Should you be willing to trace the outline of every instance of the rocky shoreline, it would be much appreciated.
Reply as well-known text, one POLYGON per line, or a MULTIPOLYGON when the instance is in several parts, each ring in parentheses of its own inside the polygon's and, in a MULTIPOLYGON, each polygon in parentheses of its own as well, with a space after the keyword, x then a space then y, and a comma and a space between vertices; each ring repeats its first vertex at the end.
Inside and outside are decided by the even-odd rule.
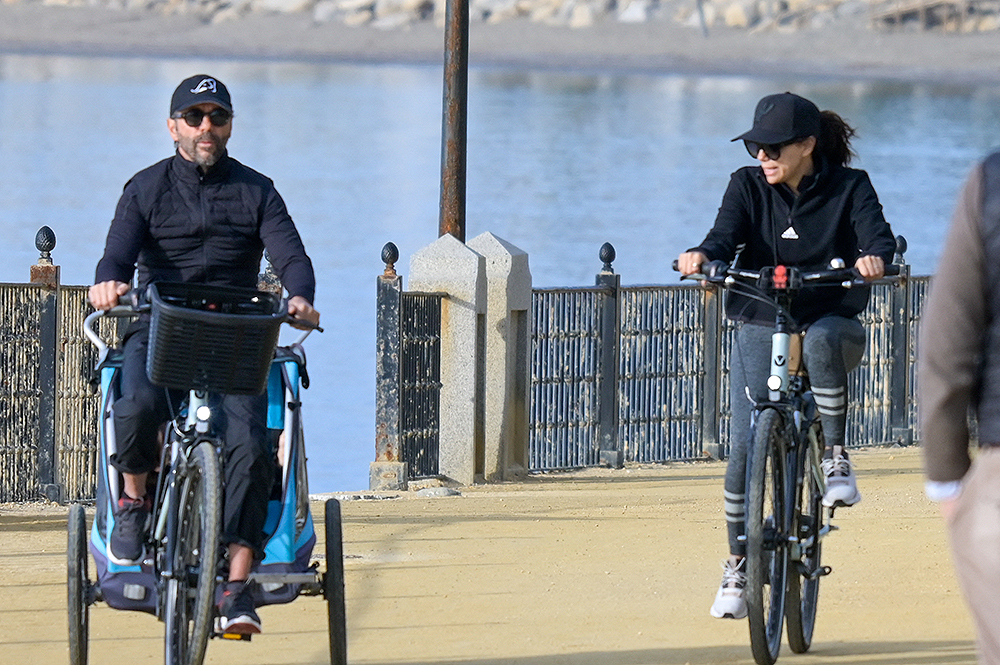
MULTIPOLYGON (((703 26, 696 0, 616 0, 624 5, 601 5, 603 13, 594 12, 589 26, 558 22, 582 13, 564 8, 609 0, 471 0, 475 9, 470 31, 470 65, 487 67, 770 77, 791 77, 795 80, 826 78, 980 84, 1000 84, 1000 42, 993 31, 947 31, 941 26, 922 30, 905 21, 893 29, 872 24, 873 10, 861 0, 843 0, 834 8, 830 0, 782 0, 814 3, 810 21, 765 20, 758 15, 744 27, 729 26, 737 12, 720 10, 738 0, 702 0, 703 26), (527 7, 556 6, 563 8, 545 19, 525 13, 527 7), (486 3, 499 3, 521 12, 506 18, 503 10, 485 14, 486 3), (622 19, 638 6, 645 6, 642 22, 622 19)), ((270 4, 294 0, 5 0, 0 3, 0 54, 20 54, 359 63, 441 64, 444 48, 443 23, 436 0, 385 0, 295 0, 283 10, 270 4)))
MULTIPOLYGON (((520 19, 552 26, 585 29, 607 20, 628 23, 670 22, 704 32, 721 26, 752 31, 820 29, 846 21, 867 21, 872 29, 935 29, 947 32, 985 32, 1000 29, 1000 6, 985 0, 806 0, 470 0, 470 21, 492 23, 520 19)), ((34 3, 77 8, 103 8, 136 12, 153 12, 162 16, 192 16, 209 23, 234 21, 255 13, 302 13, 318 23, 337 22, 349 26, 369 25, 384 30, 402 29, 427 20, 442 24, 445 0, 4 0, 4 4, 34 3)))

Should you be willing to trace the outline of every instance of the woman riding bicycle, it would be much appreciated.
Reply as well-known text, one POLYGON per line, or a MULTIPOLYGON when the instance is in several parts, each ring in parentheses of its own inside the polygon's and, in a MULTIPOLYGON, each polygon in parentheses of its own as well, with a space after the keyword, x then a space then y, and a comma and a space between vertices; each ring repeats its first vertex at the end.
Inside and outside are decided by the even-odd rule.
MULTIPOLYGON (((854 155, 849 142, 856 132, 837 113, 824 111, 805 98, 787 92, 764 97, 757 105, 752 129, 737 137, 760 165, 744 167, 733 173, 714 225, 702 243, 678 256, 678 270, 685 275, 698 273, 709 260, 738 261, 738 266, 753 270, 778 264, 808 269, 826 268, 835 257, 855 266, 865 280, 879 279, 895 250, 895 239, 866 171, 846 167, 854 155)), ((804 287, 790 309, 798 328, 806 332, 802 351, 826 440, 823 467, 827 480, 824 506, 851 506, 861 499, 845 446, 847 373, 859 364, 865 348, 865 331, 856 316, 868 305, 869 288, 844 289, 837 285, 804 287)), ((732 418, 730 457, 725 478, 724 499, 730 555, 710 613, 717 618, 744 618, 748 612, 744 594, 745 521, 746 467, 753 402, 766 400, 775 311, 772 307, 730 291, 726 304, 727 316, 738 323, 730 371, 732 418)))

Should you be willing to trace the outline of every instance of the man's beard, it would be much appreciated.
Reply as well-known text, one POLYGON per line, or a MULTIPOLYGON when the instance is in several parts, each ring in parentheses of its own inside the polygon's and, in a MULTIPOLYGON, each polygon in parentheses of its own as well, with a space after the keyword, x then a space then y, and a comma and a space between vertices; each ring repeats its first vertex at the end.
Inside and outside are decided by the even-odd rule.
POLYGON ((207 170, 216 164, 219 160, 224 152, 225 146, 225 142, 209 132, 207 132, 190 139, 183 139, 179 142, 181 147, 192 159, 197 165, 207 170), (210 140, 216 148, 210 153, 198 149, 198 143, 204 140, 210 140))

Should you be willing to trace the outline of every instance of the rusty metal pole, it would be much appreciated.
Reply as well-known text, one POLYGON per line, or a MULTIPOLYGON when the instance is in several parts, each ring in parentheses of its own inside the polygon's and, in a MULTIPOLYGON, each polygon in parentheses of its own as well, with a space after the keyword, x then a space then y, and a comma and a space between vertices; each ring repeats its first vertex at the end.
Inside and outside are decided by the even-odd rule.
POLYGON ((449 233, 464 243, 465 239, 467 136, 469 0, 446 0, 445 25, 444 85, 442 143, 442 173, 439 228, 439 237, 449 233))

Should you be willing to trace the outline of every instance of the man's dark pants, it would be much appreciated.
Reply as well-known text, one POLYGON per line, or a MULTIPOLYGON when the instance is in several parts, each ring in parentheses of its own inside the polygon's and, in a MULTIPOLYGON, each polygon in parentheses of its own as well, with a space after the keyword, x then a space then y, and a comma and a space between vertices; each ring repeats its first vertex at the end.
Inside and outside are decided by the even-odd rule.
MULTIPOLYGON (((220 430, 224 435, 223 462, 223 519, 221 533, 221 544, 235 543, 250 546, 258 559, 262 558, 267 505, 274 476, 274 457, 267 434, 266 423, 267 396, 263 394, 254 396, 232 395, 221 396, 220 430)), ((167 391, 150 383, 145 369, 149 330, 147 321, 132 325, 126 336, 121 374, 121 398, 114 403, 114 417, 117 451, 111 458, 112 465, 121 472, 136 474, 150 472, 159 465, 158 432, 163 423, 171 419, 170 404, 176 411, 185 395, 179 391, 167 391)))

